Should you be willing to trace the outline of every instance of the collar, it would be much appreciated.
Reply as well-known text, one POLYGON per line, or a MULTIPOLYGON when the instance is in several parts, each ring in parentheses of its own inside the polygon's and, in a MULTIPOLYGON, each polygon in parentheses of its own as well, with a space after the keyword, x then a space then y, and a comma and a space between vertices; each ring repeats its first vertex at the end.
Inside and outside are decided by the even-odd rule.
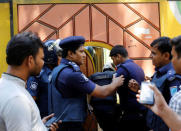
POLYGON ((159 68, 155 68, 155 69, 158 73, 163 74, 167 73, 167 71, 173 68, 171 61, 169 64, 168 62, 168 64, 164 66, 159 68))
POLYGON ((63 64, 66 64, 71 66, 71 68, 72 66, 75 71, 80 71, 80 68, 76 63, 64 58, 61 60, 62 65, 63 64))
POLYGON ((2 78, 12 81, 15 83, 16 83, 22 87, 25 88, 26 82, 22 79, 19 77, 15 76, 11 74, 5 73, 3 73, 2 76, 2 78))
POLYGON ((49 69, 46 65, 44 65, 39 75, 35 77, 40 78, 45 72, 45 74, 50 75, 52 71, 53 70, 49 69))
POLYGON ((44 72, 45 70, 47 74, 49 74, 53 71, 51 69, 46 66, 45 65, 42 69, 44 72))
POLYGON ((128 63, 129 62, 133 62, 133 60, 129 59, 126 60, 122 63, 121 63, 116 66, 117 68, 122 64, 128 63))
POLYGON ((73 62, 65 58, 62 58, 61 61, 61 63, 66 64, 70 62, 73 62))
POLYGON ((61 61, 61 63, 66 64, 68 64, 78 66, 76 63, 65 58, 62 58, 61 61))

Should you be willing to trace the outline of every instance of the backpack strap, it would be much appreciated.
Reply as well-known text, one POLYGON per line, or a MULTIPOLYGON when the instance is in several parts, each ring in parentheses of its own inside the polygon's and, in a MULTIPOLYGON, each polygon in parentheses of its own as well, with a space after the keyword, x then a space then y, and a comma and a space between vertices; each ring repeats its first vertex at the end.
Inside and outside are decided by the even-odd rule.
POLYGON ((56 82, 57 77, 61 71, 65 68, 69 66, 70 65, 65 64, 61 64, 55 68, 54 69, 52 72, 52 76, 51 83, 56 82))
POLYGON ((104 74, 94 75, 91 77, 90 78, 91 80, 95 82, 95 81, 105 79, 112 79, 113 78, 113 74, 116 72, 114 72, 109 74, 104 74))

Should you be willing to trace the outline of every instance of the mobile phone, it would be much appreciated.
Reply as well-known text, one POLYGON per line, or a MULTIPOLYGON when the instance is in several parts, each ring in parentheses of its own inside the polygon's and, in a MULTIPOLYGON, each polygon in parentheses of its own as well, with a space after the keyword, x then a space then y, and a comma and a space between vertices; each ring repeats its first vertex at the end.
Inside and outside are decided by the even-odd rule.
POLYGON ((63 123, 64 121, 62 119, 64 116, 67 110, 69 109, 70 105, 71 104, 69 104, 60 115, 58 115, 55 113, 56 114, 45 123, 46 127, 51 127, 49 126, 53 123, 56 123, 60 120, 62 120, 63 123))
POLYGON ((152 85, 150 86, 154 86, 156 85, 152 82, 142 82, 141 85, 141 89, 140 98, 139 102, 142 104, 153 105, 154 103, 154 94, 153 90, 148 86, 152 85))
POLYGON ((45 123, 46 127, 50 127, 51 124, 55 122, 59 122, 57 121, 57 117, 53 117, 50 119, 45 123))

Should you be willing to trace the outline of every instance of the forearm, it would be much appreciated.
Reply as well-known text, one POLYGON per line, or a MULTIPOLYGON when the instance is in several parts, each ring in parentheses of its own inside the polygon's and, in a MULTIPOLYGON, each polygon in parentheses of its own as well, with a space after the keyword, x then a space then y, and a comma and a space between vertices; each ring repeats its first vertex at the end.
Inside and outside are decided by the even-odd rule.
POLYGON ((171 128, 172 131, 177 131, 181 130, 181 116, 180 116, 173 111, 172 110, 169 106, 166 106, 159 115, 164 121, 167 125, 170 129, 171 128))
POLYGON ((108 96, 114 93, 117 89, 119 87, 122 85, 123 85, 124 79, 123 75, 120 76, 115 78, 115 75, 113 75, 113 79, 111 84, 102 86, 96 85, 95 89, 94 90, 91 94, 93 96, 103 98, 108 96))
POLYGON ((105 85, 103 89, 104 89, 104 97, 106 97, 115 93, 118 87, 113 83, 112 83, 108 85, 105 85))
POLYGON ((112 94, 117 90, 117 86, 113 83, 110 83, 112 84, 102 86, 96 85, 96 88, 95 89, 91 95, 96 97, 103 98, 104 98, 112 94))

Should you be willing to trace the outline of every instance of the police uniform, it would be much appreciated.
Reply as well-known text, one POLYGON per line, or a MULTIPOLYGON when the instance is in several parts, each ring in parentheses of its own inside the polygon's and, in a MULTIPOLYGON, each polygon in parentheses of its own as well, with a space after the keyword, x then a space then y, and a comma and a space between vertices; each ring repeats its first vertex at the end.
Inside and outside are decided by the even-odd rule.
POLYGON ((40 114, 42 118, 48 115, 48 92, 49 80, 51 76, 51 71, 48 67, 44 66, 41 71, 39 76, 32 76, 28 79, 27 84, 27 89, 31 95, 31 96, 36 97, 36 102, 38 107, 40 111, 40 114))
MULTIPOLYGON (((173 96, 176 91, 179 90, 179 85, 180 87, 181 80, 179 75, 175 74, 175 72, 173 68, 171 61, 170 63, 160 68, 157 68, 155 69, 156 71, 152 77, 152 82, 154 82, 159 90, 160 90, 164 97, 167 103, 169 103, 171 96, 173 96)), ((155 131, 168 131, 169 129, 162 119, 156 115, 150 110, 148 110, 147 117, 147 125, 152 129, 155 131)))
MULTIPOLYGON (((27 83, 27 89, 32 96, 35 97, 36 97, 36 102, 38 107, 40 111, 40 114, 42 118, 48 115, 48 92, 50 84, 51 74, 52 70, 47 66, 49 65, 56 66, 58 61, 58 57, 56 52, 59 50, 56 48, 55 47, 55 43, 53 43, 57 41, 53 40, 49 40, 44 43, 44 50, 43 48, 44 54, 44 61, 45 63, 39 75, 40 76, 32 76, 28 78, 27 83)), ((58 42, 57 44, 59 44, 58 42)))
POLYGON ((61 64, 66 64, 71 66, 66 68, 60 73, 60 74, 57 81, 57 85, 58 89, 62 92, 62 96, 65 97, 77 97, 87 93, 90 94, 94 90, 95 86, 95 84, 91 81, 80 71, 80 67, 76 64, 75 63, 63 58, 61 62, 61 64))
MULTIPOLYGON (((62 58, 60 65, 54 69, 52 73, 51 88, 51 92, 50 96, 51 98, 49 102, 51 103, 50 106, 51 104, 50 110, 56 114, 54 115, 58 117, 62 120, 62 124, 60 126, 60 130, 62 131, 66 130, 75 131, 79 131, 83 130, 82 123, 85 121, 86 115, 87 104, 86 99, 86 94, 91 94, 94 89, 96 85, 91 81, 80 71, 80 67, 75 63, 65 58, 62 58)), ((77 36, 73 36, 66 38, 61 41, 60 46, 63 50, 68 46, 72 46, 75 44, 84 44, 85 40, 83 37, 77 36)))
POLYGON ((117 66, 117 76, 124 75, 125 80, 123 86, 119 87, 117 92, 118 92, 120 99, 120 126, 120 130, 122 130, 126 129, 126 131, 130 131, 135 130, 143 131, 147 130, 146 124, 145 121, 145 116, 147 109, 143 106, 137 102, 136 97, 136 93, 132 91, 128 88, 128 83, 130 79, 135 79, 140 85, 141 81, 144 81, 144 73, 142 69, 130 59, 129 59, 125 61, 125 62, 118 65, 117 66))

